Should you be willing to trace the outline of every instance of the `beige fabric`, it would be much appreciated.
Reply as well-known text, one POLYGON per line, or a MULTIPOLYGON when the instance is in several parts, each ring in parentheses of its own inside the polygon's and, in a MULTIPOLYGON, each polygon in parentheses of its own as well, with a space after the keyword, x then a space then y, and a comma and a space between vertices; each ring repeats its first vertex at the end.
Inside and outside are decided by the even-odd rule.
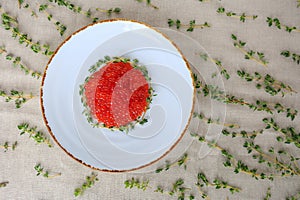
MULTIPOLYGON (((192 65, 198 69, 203 76, 208 70, 209 62, 205 62, 193 55, 200 52, 203 47, 212 57, 220 59, 231 75, 231 79, 224 81, 226 91, 237 96, 253 102, 257 99, 262 99, 272 102, 278 102, 300 110, 299 93, 283 98, 279 96, 272 97, 261 90, 257 90, 254 84, 243 81, 235 74, 238 69, 245 69, 250 72, 258 71, 262 73, 268 73, 276 78, 292 86, 295 90, 300 91, 300 66, 290 60, 279 55, 282 50, 288 50, 300 54, 300 33, 289 33, 267 25, 266 17, 278 17, 283 24, 300 27, 300 10, 297 6, 297 0, 282 1, 278 0, 254 0, 224 1, 210 0, 206 3, 195 0, 153 0, 153 4, 159 6, 157 10, 133 0, 98 1, 92 0, 71 0, 76 5, 80 5, 84 9, 99 7, 103 8, 120 7, 123 11, 118 15, 112 14, 111 18, 115 17, 138 20, 146 23, 155 27, 168 28, 167 18, 180 19, 183 24, 195 19, 197 24, 207 22, 211 24, 211 28, 197 29, 190 33, 181 28, 181 34, 170 30, 160 29, 165 33, 170 36, 183 52, 192 65), (247 48, 263 52, 269 62, 268 67, 264 68, 253 61, 244 59, 244 55, 235 48, 231 39, 230 34, 235 34, 242 40, 247 42, 247 48), (245 24, 236 19, 219 14, 215 11, 221 6, 225 7, 226 11, 233 11, 239 14, 244 12, 250 15, 259 15, 256 20, 246 20, 245 24)), ((0 182, 9 181, 8 185, 4 188, 0 188, 0 199, 74 199, 73 191, 83 183, 85 176, 90 174, 92 170, 82 165, 71 158, 56 145, 51 149, 42 144, 38 145, 26 135, 20 137, 17 125, 23 122, 27 122, 41 130, 49 137, 41 113, 39 98, 39 91, 41 80, 37 80, 25 75, 20 69, 12 67, 12 63, 0 55, 0 89, 7 91, 14 89, 27 93, 32 92, 36 97, 25 104, 19 109, 15 109, 14 104, 5 102, 4 98, 0 97, 0 143, 18 141, 18 145, 15 151, 0 152, 0 182), (47 179, 36 175, 34 167, 37 163, 41 163, 48 170, 63 173, 59 178, 47 179)), ((137 173, 126 173, 116 174, 97 172, 100 180, 79 199, 177 199, 173 197, 152 192, 158 184, 168 189, 177 178, 184 178, 186 186, 192 188, 191 193, 195 195, 196 199, 201 199, 195 185, 198 172, 203 171, 211 181, 215 178, 219 178, 241 188, 241 192, 232 195, 228 190, 221 189, 217 190, 212 187, 205 188, 211 199, 236 199, 251 200, 264 198, 268 187, 271 187, 272 199, 283 199, 300 191, 300 183, 299 176, 290 178, 277 178, 272 182, 265 180, 257 181, 245 174, 234 174, 232 169, 223 167, 224 159, 216 149, 200 160, 198 153, 201 145, 195 141, 190 145, 191 140, 188 132, 185 137, 169 155, 158 163, 137 173), (158 175, 153 172, 143 173, 162 165, 166 159, 173 160, 181 156, 188 146, 189 159, 186 172, 181 168, 175 167, 158 175), (125 189, 123 182, 133 176, 143 180, 150 180, 151 187, 145 191, 134 189, 125 189)), ((37 13, 38 17, 31 17, 31 11, 27 9, 18 9, 18 1, 0 0, 1 8, 17 18, 21 32, 26 33, 35 41, 49 44, 54 50, 67 37, 75 31, 92 22, 83 15, 73 13, 65 8, 53 4, 49 11, 53 16, 67 26, 67 32, 61 37, 52 23, 48 21, 45 15, 38 13, 37 4, 48 1, 27 0, 37 13)), ((0 28, 0 46, 5 46, 6 50, 16 56, 20 56, 23 62, 31 68, 43 72, 49 58, 41 54, 36 54, 11 37, 11 32, 0 28)), ((243 130, 251 131, 263 128, 262 118, 271 116, 263 112, 254 112, 245 107, 234 105, 228 105, 226 113, 221 110, 214 115, 226 116, 226 121, 240 124, 243 130)), ((221 136, 218 141, 220 145, 228 149, 252 167, 266 171, 265 165, 259 164, 249 156, 242 146, 244 141, 240 138, 233 139, 229 137, 221 136)), ((286 149, 294 155, 299 157, 299 150, 292 145, 286 145, 275 142, 275 136, 280 134, 267 130, 264 135, 257 138, 256 143, 260 144, 265 150, 272 146, 286 149)), ((276 114, 274 117, 282 127, 291 125, 300 130, 299 116, 292 122, 282 114, 276 114)), ((199 109, 209 116, 211 108, 209 99, 201 97, 198 103, 199 109)), ((206 133, 208 126, 201 121, 199 132, 206 133)), ((106 14, 96 13, 99 19, 107 19, 106 14)), ((195 132, 196 120, 190 129, 195 132)))

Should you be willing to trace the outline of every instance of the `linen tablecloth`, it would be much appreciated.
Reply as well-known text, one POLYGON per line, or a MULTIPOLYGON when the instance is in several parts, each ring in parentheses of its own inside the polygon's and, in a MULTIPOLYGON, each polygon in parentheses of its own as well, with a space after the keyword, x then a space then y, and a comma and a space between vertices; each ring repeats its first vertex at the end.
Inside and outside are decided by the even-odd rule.
MULTIPOLYGON (((202 188, 210 199, 241 199, 245 200, 264 199, 270 187, 271 199, 284 199, 300 192, 299 168, 297 175, 280 177, 279 173, 265 163, 258 163, 243 146, 246 141, 253 141, 239 136, 235 138, 220 133, 220 127, 216 127, 217 144, 230 152, 250 167, 258 169, 257 173, 274 174, 279 174, 274 180, 262 179, 257 180, 246 173, 235 173, 233 167, 224 167, 225 158, 218 148, 212 148, 208 155, 202 156, 200 150, 205 144, 191 138, 190 133, 194 132, 204 136, 210 127, 208 121, 193 118, 194 122, 199 125, 198 129, 191 127, 177 148, 151 168, 150 172, 141 171, 124 173, 110 173, 93 170, 81 164, 70 157, 53 141, 44 123, 40 106, 39 93, 42 78, 37 79, 25 74, 18 64, 15 68, 13 62, 16 57, 21 57, 21 62, 35 71, 43 73, 49 60, 49 56, 34 52, 24 44, 19 44, 18 38, 12 37, 12 31, 0 27, 0 45, 2 49, 0 59, 0 89, 8 94, 12 90, 22 91, 25 95, 31 93, 34 97, 17 109, 13 101, 7 102, 0 95, 0 143, 2 147, 0 154, 0 183, 8 182, 5 187, 0 187, 0 199, 128 199, 177 199, 177 195, 162 194, 154 191, 158 185, 166 191, 171 190, 175 181, 182 178, 187 189, 184 196, 188 200, 190 193, 197 199, 203 199, 196 186, 198 173, 204 173, 211 184, 202 188), (55 147, 50 148, 45 144, 38 144, 27 134, 21 135, 17 126, 25 122, 40 129, 55 147), (83 184, 86 176, 90 175, 92 171, 97 174, 99 180, 80 197, 74 197, 74 190, 83 184), (186 169, 176 164, 166 171, 155 173, 153 169, 164 166, 167 159, 175 163, 186 151, 188 155, 186 169), (131 189, 125 187, 124 182, 133 177, 145 182, 149 180, 149 187, 144 191, 135 187, 131 189), (39 163, 50 173, 61 172, 60 176, 52 178, 39 177, 34 167, 39 163), (241 189, 233 194, 227 188, 216 189, 213 180, 224 180, 231 185, 241 189), (6 141, 11 146, 15 141, 19 142, 14 150, 3 147, 6 141)), ((247 82, 237 75, 237 70, 243 70, 252 74, 258 72, 264 75, 268 74, 299 92, 300 88, 300 64, 292 60, 292 53, 300 55, 300 9, 298 0, 254 0, 250 1, 208 0, 153 0, 150 5, 145 1, 140 2, 133 0, 114 0, 110 1, 98 0, 71 0, 70 2, 86 11, 90 9, 93 17, 98 17, 97 21, 106 19, 121 18, 143 22, 157 28, 172 39, 190 63, 206 80, 215 78, 223 81, 226 93, 254 104, 258 100, 280 104, 293 109, 300 109, 299 93, 287 94, 283 97, 279 94, 273 96, 265 92, 263 82, 261 89, 257 89, 254 81, 247 82), (253 52, 256 59, 245 59, 246 54, 233 45, 240 40, 247 43, 240 48, 253 52), (210 73, 201 73, 208 70, 209 65, 220 70, 224 68, 231 77, 227 80, 224 75, 214 74, 214 70, 210 73), (104 12, 96 11, 95 8, 107 9, 120 8, 120 13, 113 13, 109 16, 104 12), (191 31, 187 31, 189 23, 194 20, 197 25, 207 23, 209 27, 195 28, 191 31), (180 20, 181 26, 178 31, 175 26, 169 27, 169 19, 180 20), (258 63, 259 55, 255 53, 263 51, 267 64, 258 63), (280 54, 284 51, 290 51, 289 58, 280 54), (275 17, 281 22, 281 29, 277 28, 275 17), (290 32, 286 31, 286 26, 297 28, 290 32), (205 58, 204 51, 209 56, 206 62, 200 55, 205 58), (269 28, 268 17, 274 22, 269 28), (239 18, 245 13, 245 22, 239 18), (237 42, 232 38, 232 34, 237 37, 237 42), (222 61, 214 64, 214 61, 222 61)), ((6 13, 17 19, 17 25, 12 22, 11 26, 17 26, 21 33, 25 34, 35 42, 49 45, 51 50, 55 50, 70 34, 91 23, 93 19, 50 1, 25 0, 20 7, 18 1, 10 0, 0 0, 1 14, 6 13), (57 21, 66 26, 66 30, 61 36, 54 23, 57 21), (48 5, 45 12, 39 11, 40 5, 48 5), (51 22, 46 18, 52 16, 51 22)), ((243 130, 250 132, 254 130, 264 130, 264 133, 254 139, 255 144, 259 144, 273 162, 276 156, 267 151, 273 146, 275 151, 283 149, 295 157, 300 157, 299 150, 293 143, 286 144, 275 139, 279 136, 285 137, 280 132, 265 128, 264 118, 273 118, 280 127, 294 127, 298 135, 300 128, 298 115, 293 121, 284 114, 275 112, 271 115, 262 111, 254 111, 245 106, 221 103, 208 97, 204 97, 202 92, 197 102, 198 111, 210 118, 213 101, 217 109, 214 112, 214 120, 225 117, 225 122, 240 125, 235 128, 225 130, 239 132, 243 130), (225 104, 226 110, 222 109, 225 104)), ((292 164, 294 168, 300 163, 296 161, 292 164)))

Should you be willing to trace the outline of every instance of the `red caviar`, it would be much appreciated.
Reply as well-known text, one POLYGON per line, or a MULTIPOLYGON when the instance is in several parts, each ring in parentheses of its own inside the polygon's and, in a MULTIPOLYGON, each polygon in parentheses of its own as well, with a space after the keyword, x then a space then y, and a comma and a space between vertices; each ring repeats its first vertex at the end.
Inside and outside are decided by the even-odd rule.
POLYGON ((145 112, 148 106, 147 98, 149 97, 149 85, 141 71, 134 68, 128 61, 127 63, 121 62, 110 62, 103 67, 98 71, 91 75, 84 87, 86 100, 87 105, 90 109, 92 116, 97 119, 99 123, 103 123, 108 127, 118 127, 123 126, 135 120, 145 112))

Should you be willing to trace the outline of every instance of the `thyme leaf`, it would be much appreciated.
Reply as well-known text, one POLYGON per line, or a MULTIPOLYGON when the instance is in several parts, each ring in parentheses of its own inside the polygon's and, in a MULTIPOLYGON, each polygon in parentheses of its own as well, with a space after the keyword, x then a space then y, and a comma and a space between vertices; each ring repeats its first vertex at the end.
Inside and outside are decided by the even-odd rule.
POLYGON ((10 183, 7 181, 3 182, 0 183, 0 188, 5 187, 10 183))

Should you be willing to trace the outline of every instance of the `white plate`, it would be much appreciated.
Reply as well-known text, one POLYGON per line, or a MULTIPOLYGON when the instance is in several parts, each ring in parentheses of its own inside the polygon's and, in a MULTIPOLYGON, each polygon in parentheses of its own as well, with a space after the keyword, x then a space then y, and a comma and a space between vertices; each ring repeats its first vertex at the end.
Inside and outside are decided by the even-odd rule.
POLYGON ((69 155, 82 163, 97 169, 107 171, 127 171, 140 168, 148 165, 159 159, 173 148, 183 135, 188 125, 193 108, 194 90, 191 72, 185 60, 177 48, 163 35, 150 27, 138 22, 122 20, 114 20, 110 21, 104 21, 88 26, 74 34, 59 47, 56 53, 51 59, 46 69, 42 83, 41 94, 42 109, 45 121, 50 132, 55 140, 69 155), (81 113, 83 108, 80 101, 79 86, 89 74, 88 68, 106 55, 113 56, 123 56, 131 58, 137 58, 149 71, 153 86, 157 94, 154 98, 147 115, 149 122, 143 126, 139 125, 127 134, 118 131, 112 132, 108 129, 92 128, 81 113))

